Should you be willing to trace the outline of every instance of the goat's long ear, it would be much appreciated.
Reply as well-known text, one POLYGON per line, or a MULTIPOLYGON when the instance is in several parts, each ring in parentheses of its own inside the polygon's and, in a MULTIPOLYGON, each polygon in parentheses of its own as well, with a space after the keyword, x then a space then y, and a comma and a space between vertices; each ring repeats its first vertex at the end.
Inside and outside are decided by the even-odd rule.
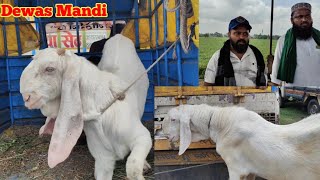
POLYGON ((190 121, 190 117, 188 115, 184 114, 182 114, 180 118, 180 140, 179 151, 179 155, 181 155, 186 151, 189 146, 191 142, 191 136, 190 121))
POLYGON ((59 111, 55 124, 49 148, 48 157, 48 165, 52 168, 67 158, 71 152, 72 149, 76 143, 82 132, 84 123, 82 116, 82 107, 80 95, 80 87, 79 87, 81 63, 80 59, 70 53, 65 53, 58 49, 58 52, 64 65, 63 79, 62 82, 61 99, 59 111))

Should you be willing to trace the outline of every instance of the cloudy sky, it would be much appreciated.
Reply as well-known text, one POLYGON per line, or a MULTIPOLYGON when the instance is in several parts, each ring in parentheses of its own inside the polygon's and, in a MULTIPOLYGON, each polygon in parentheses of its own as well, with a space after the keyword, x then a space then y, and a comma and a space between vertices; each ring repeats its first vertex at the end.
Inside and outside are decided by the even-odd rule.
MULTIPOLYGON (((270 30, 271 0, 200 0, 200 33, 210 33, 219 32, 224 34, 228 32, 228 25, 230 20, 240 15, 246 18, 250 23, 253 28, 250 34, 269 34, 270 30)), ((274 10, 273 35, 281 35, 285 34, 286 30, 291 27, 290 17, 291 11, 291 6, 296 3, 301 2, 307 2, 311 4, 312 8, 313 26, 318 29, 320 29, 320 0, 274 0, 274 10)))

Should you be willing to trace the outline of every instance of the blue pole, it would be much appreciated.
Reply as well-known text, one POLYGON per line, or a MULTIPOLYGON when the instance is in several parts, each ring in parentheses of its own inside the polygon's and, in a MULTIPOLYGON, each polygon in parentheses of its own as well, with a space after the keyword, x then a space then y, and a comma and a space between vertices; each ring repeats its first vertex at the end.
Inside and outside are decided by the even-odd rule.
MULTIPOLYGON (((76 18, 76 29, 77 43, 77 52, 79 55, 80 51, 80 39, 79 30, 80 32, 79 24, 79 20, 80 19, 76 18)), ((77 6, 77 0, 74 0, 74 5, 77 6)))
POLYGON ((138 18, 139 14, 138 0, 135 0, 134 4, 135 16, 134 14, 135 18, 134 21, 135 27, 135 45, 136 47, 140 47, 139 36, 139 19, 136 19, 137 16, 138 18))
MULTIPOLYGON (((181 43, 177 43, 176 51, 177 55, 177 65, 178 81, 178 85, 181 86, 183 85, 182 80, 182 73, 181 68, 182 70, 181 61, 182 63, 181 54, 181 43)), ((176 12, 176 32, 178 38, 180 35, 180 9, 177 9, 176 12)))
MULTIPOLYGON (((7 25, 3 24, 2 29, 3 33, 4 45, 4 51, 6 59, 6 63, 7 79, 8 84, 9 100, 10 116, 11 121, 11 125, 15 124, 14 123, 13 109, 12 100, 11 84, 10 77, 10 70, 9 63, 8 52, 8 48, 7 44, 8 46, 7 37, 6 26, 7 25)), ((5 21, 3 17, 2 22, 6 22, 5 21)))
MULTIPOLYGON (((164 53, 167 49, 166 45, 167 37, 167 12, 163 3, 163 14, 164 30, 164 53)), ((164 57, 165 63, 164 63, 165 79, 165 85, 167 86, 169 85, 168 72, 168 57, 166 53, 164 57)))
MULTIPOLYGON (((158 31, 158 10, 156 10, 154 16, 155 14, 155 30, 156 38, 155 36, 156 40, 156 55, 155 59, 158 59, 159 55, 158 46, 158 40, 159 36, 158 31)), ((156 68, 157 66, 157 79, 158 85, 161 85, 161 76, 160 67, 160 63, 157 63, 156 68)), ((157 4, 157 0, 154 0, 154 8, 157 4)))
MULTIPOLYGON (((21 44, 21 40, 19 26, 19 22, 17 18, 14 18, 15 22, 16 37, 18 49, 18 56, 21 56, 22 52, 21 44)), ((14 0, 14 5, 18 5, 18 0, 14 0)))

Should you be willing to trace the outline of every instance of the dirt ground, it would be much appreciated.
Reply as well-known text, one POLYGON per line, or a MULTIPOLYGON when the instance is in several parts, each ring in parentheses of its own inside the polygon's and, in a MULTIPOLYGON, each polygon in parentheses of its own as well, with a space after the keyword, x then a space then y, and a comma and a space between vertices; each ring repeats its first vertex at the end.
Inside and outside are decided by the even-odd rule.
MULTIPOLYGON (((35 179, 44 180, 89 180, 94 179, 94 160, 89 151, 85 143, 79 143, 75 146, 68 159, 51 170, 47 164, 47 152, 49 145, 50 137, 39 137, 38 135, 39 127, 35 126, 13 126, 1 134, 0 135, 0 180, 31 180, 35 179)), ((117 162, 114 172, 113 179, 116 180, 126 179, 125 166, 125 160, 117 162)), ((153 172, 153 153, 151 153, 147 159, 149 163, 152 167, 151 171, 145 174, 145 179, 154 179, 153 172)))

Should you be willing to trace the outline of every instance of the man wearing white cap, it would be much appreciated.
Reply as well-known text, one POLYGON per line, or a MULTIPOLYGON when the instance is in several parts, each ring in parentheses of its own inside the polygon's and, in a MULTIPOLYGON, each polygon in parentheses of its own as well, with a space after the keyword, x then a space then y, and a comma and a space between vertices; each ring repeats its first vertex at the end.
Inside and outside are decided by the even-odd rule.
POLYGON ((311 5, 308 3, 298 3, 293 5, 291 9, 291 22, 293 26, 287 32, 287 33, 278 40, 275 52, 275 56, 272 68, 271 82, 277 85, 281 85, 281 82, 286 82, 290 86, 320 86, 320 31, 312 27, 313 21, 311 15, 311 5))

